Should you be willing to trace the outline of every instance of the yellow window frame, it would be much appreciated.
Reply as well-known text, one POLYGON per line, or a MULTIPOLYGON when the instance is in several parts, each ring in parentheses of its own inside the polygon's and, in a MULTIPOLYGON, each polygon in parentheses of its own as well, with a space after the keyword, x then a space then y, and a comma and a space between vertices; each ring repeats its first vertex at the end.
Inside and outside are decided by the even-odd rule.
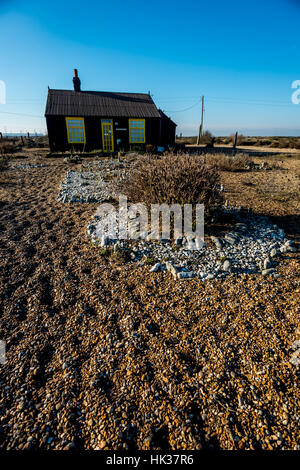
POLYGON ((68 143, 75 144, 85 144, 86 142, 85 126, 84 117, 77 117, 72 116, 74 117, 67 117, 65 118, 66 122, 67 133, 68 139, 68 143), (75 142, 70 140, 70 129, 78 129, 83 130, 83 134, 84 140, 79 142, 75 142), (82 126, 69 126, 68 121, 69 120, 81 120, 83 124, 82 126))
POLYGON ((146 143, 145 134, 145 119, 142 119, 137 118, 133 119, 129 119, 129 143, 134 144, 146 143), (132 129, 136 129, 139 130, 143 129, 143 140, 141 141, 134 141, 132 140, 131 131, 132 129), (134 122, 136 121, 140 121, 144 124, 143 125, 142 127, 133 127, 132 128, 131 123, 134 122))

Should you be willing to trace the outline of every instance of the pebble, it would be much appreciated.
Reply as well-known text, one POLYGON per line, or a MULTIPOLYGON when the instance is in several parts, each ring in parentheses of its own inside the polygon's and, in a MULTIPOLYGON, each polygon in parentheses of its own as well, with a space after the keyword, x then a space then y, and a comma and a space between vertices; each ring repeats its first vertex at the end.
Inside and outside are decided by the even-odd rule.
POLYGON ((269 257, 268 257, 264 259, 264 263, 263 264, 264 270, 266 270, 272 267, 272 263, 269 257))
POLYGON ((232 268, 232 264, 230 260, 225 260, 222 267, 223 271, 228 272, 230 272, 232 268))
POLYGON ((159 262, 155 264, 150 270, 150 272, 157 272, 159 271, 161 267, 161 263, 159 262))
POLYGON ((180 279, 191 279, 196 275, 192 272, 178 272, 177 274, 177 278, 180 279))
POLYGON ((281 253, 295 252, 297 251, 296 248, 290 245, 285 244, 283 245, 279 248, 279 249, 281 253))
POLYGON ((262 274, 265 275, 263 276, 271 274, 275 272, 275 269, 273 268, 268 268, 270 269, 266 269, 262 270, 262 274))
POLYGON ((211 236, 212 241, 214 242, 217 249, 221 249, 222 248, 222 244, 219 238, 214 236, 211 236))
POLYGON ((297 349, 292 355, 291 360, 290 362, 294 365, 296 366, 300 366, 300 349, 297 349))
POLYGON ((275 258, 278 254, 278 250, 277 250, 274 248, 273 248, 270 253, 270 257, 273 258, 275 258))
POLYGON ((299 340, 295 340, 292 345, 293 350, 294 349, 296 349, 300 348, 300 338, 299 340))

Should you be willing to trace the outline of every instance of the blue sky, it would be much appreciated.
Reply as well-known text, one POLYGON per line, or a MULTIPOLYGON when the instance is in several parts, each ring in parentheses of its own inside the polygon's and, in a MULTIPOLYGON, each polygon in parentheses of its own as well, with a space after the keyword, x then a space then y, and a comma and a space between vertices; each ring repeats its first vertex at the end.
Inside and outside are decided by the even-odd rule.
POLYGON ((0 0, 0 79, 6 83, 6 104, 0 104, 0 132, 45 131, 44 111, 48 85, 52 88, 72 89, 73 68, 78 68, 83 90, 146 92, 150 89, 154 102, 178 123, 177 133, 196 135, 201 112, 200 97, 205 95, 205 127, 217 135, 226 135, 237 130, 249 135, 300 135, 300 105, 291 104, 292 82, 300 79, 299 60, 299 38, 300 0, 242 0, 215 1, 127 0, 99 1, 57 0, 47 1, 0 0))

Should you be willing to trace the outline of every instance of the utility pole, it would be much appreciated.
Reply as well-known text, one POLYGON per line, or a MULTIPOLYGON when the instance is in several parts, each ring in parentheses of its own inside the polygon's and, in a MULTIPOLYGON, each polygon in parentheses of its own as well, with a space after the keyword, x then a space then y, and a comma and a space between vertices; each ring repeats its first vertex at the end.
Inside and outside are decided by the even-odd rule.
POLYGON ((199 127, 199 132, 198 134, 197 145, 201 144, 200 143, 200 142, 203 130, 203 124, 204 108, 204 96, 202 96, 202 106, 201 119, 201 123, 199 127))

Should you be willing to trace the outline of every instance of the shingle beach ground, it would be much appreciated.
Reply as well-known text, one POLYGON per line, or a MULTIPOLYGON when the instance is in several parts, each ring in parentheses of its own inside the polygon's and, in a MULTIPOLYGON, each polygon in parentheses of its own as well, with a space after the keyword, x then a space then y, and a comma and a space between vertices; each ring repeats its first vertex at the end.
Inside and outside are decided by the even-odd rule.
MULTIPOLYGON (((0 338, 7 342, 7 362, 0 366, 0 449, 204 449, 300 449, 298 369, 291 362, 293 341, 300 339, 299 306, 299 253, 284 254, 277 269, 279 277, 256 275, 230 275, 224 280, 203 281, 196 279, 180 282, 163 273, 149 273, 149 266, 141 268, 102 256, 86 236, 86 228, 98 204, 63 204, 57 201, 60 184, 71 165, 65 165, 61 159, 38 158, 34 155, 15 163, 41 163, 47 166, 9 169, 0 174, 0 313, 0 338)), ((279 168, 266 172, 222 173, 222 181, 228 189, 226 197, 233 203, 252 208, 257 213, 274 216, 274 222, 284 228, 297 247, 300 214, 299 193, 300 159, 281 157, 276 159, 279 168)))

